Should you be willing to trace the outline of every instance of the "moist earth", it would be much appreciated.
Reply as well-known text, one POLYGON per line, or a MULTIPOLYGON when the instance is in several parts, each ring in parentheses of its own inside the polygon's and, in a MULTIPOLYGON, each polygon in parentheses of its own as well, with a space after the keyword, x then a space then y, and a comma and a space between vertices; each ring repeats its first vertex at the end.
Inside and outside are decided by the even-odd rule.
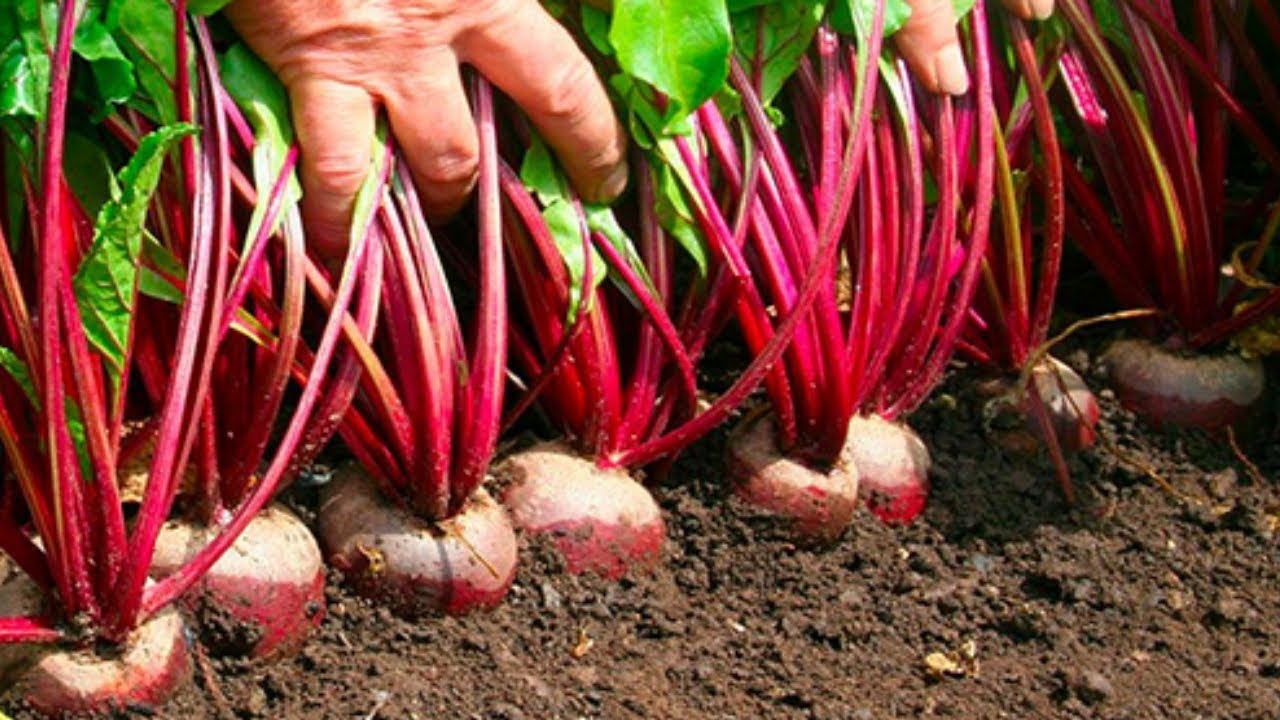
MULTIPOLYGON (((1197 433, 1154 432, 1121 409, 1107 390, 1098 393, 1104 410, 1098 447, 1070 461, 1078 503, 1067 507, 1047 459, 1003 451, 984 431, 974 375, 960 369, 911 422, 934 453, 933 492, 925 515, 910 527, 889 529, 861 510, 846 535, 824 551, 796 548, 781 528, 731 499, 723 477, 725 429, 691 449, 662 476, 649 479, 669 523, 662 565, 616 582, 565 575, 549 545, 525 546, 517 580, 505 604, 490 613, 409 623, 343 590, 335 574, 328 586, 329 613, 318 633, 297 657, 266 667, 202 654, 195 684, 157 715, 195 720, 201 718, 739 718, 879 719, 934 716, 969 718, 1275 718, 1280 716, 1280 492, 1280 439, 1270 430, 1236 444, 1197 433)), ((1065 359, 1085 371, 1090 358, 1079 351, 1065 359)), ((301 491, 292 498, 305 517, 310 499, 301 491)))

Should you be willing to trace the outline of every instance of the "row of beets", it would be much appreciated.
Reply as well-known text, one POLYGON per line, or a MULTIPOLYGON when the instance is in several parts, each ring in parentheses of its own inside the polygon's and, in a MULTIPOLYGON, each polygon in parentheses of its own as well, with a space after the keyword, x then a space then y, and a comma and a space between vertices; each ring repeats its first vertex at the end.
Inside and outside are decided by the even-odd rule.
MULTIPOLYGON (((1069 496, 1062 451, 1089 446, 1099 410, 1079 377, 1046 353, 1064 239, 1071 236, 1156 344, 1121 344, 1107 355, 1121 398, 1162 419, 1221 429, 1241 420, 1262 394, 1260 367, 1233 354, 1206 361, 1182 357, 1270 323, 1280 296, 1257 278, 1279 220, 1280 157, 1265 131, 1280 119, 1280 101, 1244 31, 1250 10, 1278 46, 1280 23, 1268 4, 1200 2, 1184 13, 1167 0, 1060 0, 1060 16, 1033 29, 978 1, 961 25, 974 88, 959 99, 925 95, 884 44, 884 2, 844 34, 826 22, 822 3, 756 3, 733 17, 740 36, 718 97, 672 123, 664 94, 640 83, 614 82, 631 117, 633 192, 613 209, 580 203, 533 130, 478 77, 469 86, 482 154, 474 208, 444 231, 428 226, 393 138, 380 137, 341 263, 318 263, 308 254, 293 175, 296 159, 283 91, 243 46, 215 44, 205 23, 160 0, 131 3, 167 36, 131 39, 172 68, 144 102, 94 114, 95 141, 129 160, 92 205, 77 181, 67 128, 82 132, 77 85, 98 57, 77 45, 103 17, 65 1, 47 16, 48 88, 22 144, 8 126, 9 217, 0 246, 0 434, 5 449, 0 544, 8 558, 0 588, 0 677, 37 710, 53 715, 160 702, 190 671, 179 605, 220 622, 202 640, 216 651, 271 658, 295 650, 323 616, 324 557, 357 589, 409 617, 496 605, 516 576, 517 530, 550 536, 571 571, 614 577, 660 556, 664 521, 635 473, 662 468, 762 387, 767 397, 732 431, 726 471, 743 501, 782 516, 807 543, 836 541, 863 502, 889 523, 915 518, 927 495, 928 450, 900 420, 926 399, 957 349, 1001 378, 991 408, 1045 441, 1069 496), (324 483, 314 529, 271 500, 310 465, 335 433, 353 458, 324 483), (710 344, 731 328, 752 359, 717 396, 703 390, 698 368, 710 344), (561 437, 494 461, 499 436, 530 409, 561 437), (1264 163, 1240 188, 1227 181, 1230 127, 1264 163), (1260 238, 1234 253, 1224 238, 1243 232, 1260 238), (502 491, 498 503, 482 486, 493 477, 502 491)), ((611 49, 595 42, 598 66, 612 68, 611 49)))

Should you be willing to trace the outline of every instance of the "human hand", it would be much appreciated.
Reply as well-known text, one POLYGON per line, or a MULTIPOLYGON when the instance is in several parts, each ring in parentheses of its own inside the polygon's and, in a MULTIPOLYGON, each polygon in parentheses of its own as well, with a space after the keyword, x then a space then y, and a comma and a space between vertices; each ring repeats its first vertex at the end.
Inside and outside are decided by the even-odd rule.
POLYGON ((535 0, 236 0, 225 8, 226 15, 246 43, 273 69, 288 90, 299 143, 303 214, 314 249, 326 257, 338 257, 344 248, 354 197, 368 172, 377 111, 385 110, 393 133, 408 162, 429 217, 441 218, 460 208, 475 183, 478 165, 478 138, 459 72, 460 63, 471 65, 519 104, 557 154, 574 185, 588 200, 609 201, 623 191, 627 178, 624 135, 595 71, 568 34, 535 0))
MULTIPOLYGON (((955 31, 956 19, 951 0, 907 0, 912 7, 911 16, 903 27, 894 35, 897 47, 917 79, 930 91, 958 95, 968 91, 969 80, 962 51, 955 31)), ((1007 9, 1024 19, 1046 19, 1052 14, 1055 0, 1002 0, 1007 9)))

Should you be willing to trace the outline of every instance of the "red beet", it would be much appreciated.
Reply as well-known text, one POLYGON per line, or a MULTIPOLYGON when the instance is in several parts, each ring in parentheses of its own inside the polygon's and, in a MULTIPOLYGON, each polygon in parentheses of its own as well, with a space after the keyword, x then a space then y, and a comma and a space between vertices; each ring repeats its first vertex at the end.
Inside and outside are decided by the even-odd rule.
POLYGON ((510 518, 502 507, 481 487, 456 516, 433 523, 387 501, 353 464, 341 469, 324 489, 318 516, 318 533, 330 563, 343 572, 347 581, 360 593, 376 599, 404 618, 438 614, 458 615, 498 605, 505 596, 515 577, 518 548, 510 518))
POLYGON ((648 567, 659 559, 665 535, 665 526, 658 506, 645 488, 620 469, 603 470, 560 443, 541 445, 508 457, 494 470, 497 475, 510 483, 502 497, 517 527, 526 534, 550 536, 564 559, 566 568, 571 573, 594 573, 608 579, 616 579, 633 567, 648 567))
POLYGON ((771 414, 748 420, 748 424, 735 433, 729 443, 727 463, 729 472, 736 480, 735 493, 743 502, 786 520, 797 540, 814 544, 829 543, 839 538, 851 521, 858 506, 859 473, 846 452, 828 469, 817 469, 797 459, 780 453, 777 446, 775 422, 771 414))
MULTIPOLYGON (((302 521, 284 507, 277 505, 266 508, 250 522, 238 539, 184 597, 183 603, 204 623, 200 630, 205 644, 217 653, 262 658, 292 654, 298 650, 323 617, 325 569, 318 545, 302 521)), ((183 567, 212 537, 216 529, 202 527, 183 521, 167 521, 160 534, 153 562, 153 576, 165 577, 183 567)))
POLYGON ((174 609, 167 609, 144 623, 131 634, 125 644, 108 655, 90 649, 58 650, 46 654, 19 681, 18 692, 32 708, 44 715, 54 717, 107 714, 137 707, 158 708, 191 677, 191 666, 182 619, 174 609))
POLYGON ((1237 354, 1189 356, 1179 354, 1144 340, 1121 340, 1113 344, 1102 358, 1113 388, 1124 405, 1157 424, 1217 430, 1245 421, 1263 394, 1266 377, 1260 361, 1246 359, 1237 354))
MULTIPOLYGON (((1096 439, 1096 427, 1100 417, 1100 408, 1095 397, 1083 380, 1071 367, 1049 355, 1031 370, 1031 384, 1048 413, 1056 439, 1062 448, 1071 451, 1078 451, 1092 446, 1096 439)), ((1022 411, 1027 417, 1028 424, 1038 436, 1041 430, 1034 420, 1034 410, 1030 405, 1033 399, 1023 398, 1022 411)))
MULTIPOLYGON (((1029 381, 1047 414, 1054 433, 1054 440, 1064 451, 1078 451, 1093 446, 1097 436, 1096 427, 1100 417, 1100 408, 1095 397, 1083 380, 1071 367, 1049 355, 1031 370, 1029 381)), ((1049 440, 1038 423, 1034 399, 1029 392, 1019 392, 1015 387, 1017 379, 1003 376, 980 384, 980 391, 993 397, 984 408, 987 426, 997 442, 1007 450, 1035 455, 1049 440)))
POLYGON ((857 469, 859 481, 869 509, 886 524, 906 524, 915 519, 924 508, 929 489, 928 474, 930 459, 928 451, 921 439, 906 424, 891 422, 877 415, 854 417, 849 424, 845 449, 857 469))

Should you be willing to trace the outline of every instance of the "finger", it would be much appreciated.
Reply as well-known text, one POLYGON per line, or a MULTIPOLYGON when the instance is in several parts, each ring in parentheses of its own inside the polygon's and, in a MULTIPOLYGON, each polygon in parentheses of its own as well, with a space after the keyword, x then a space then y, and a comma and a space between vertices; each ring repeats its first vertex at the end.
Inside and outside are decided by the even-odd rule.
POLYGON ((911 0, 912 12, 907 21, 894 37, 898 49, 917 79, 930 91, 958 95, 967 91, 969 80, 955 28, 956 20, 951 0, 911 0))
POLYGON ((301 207, 310 245, 321 256, 329 259, 340 257, 345 250, 354 199, 370 168, 372 141, 375 130, 375 112, 372 98, 363 89, 325 78, 303 77, 292 83, 289 90, 300 150, 299 160, 303 193, 301 207))
POLYGON ((591 65, 566 31, 535 2, 521 0, 504 15, 478 27, 464 36, 461 46, 463 57, 520 105, 557 155, 575 187, 588 201, 610 201, 625 189, 628 172, 624 156, 625 140, 606 93, 591 65))
POLYGON ((1048 18, 1052 15, 1054 8, 1054 0, 1004 0, 1005 7, 1023 19, 1030 20, 1043 20, 1048 18))
POLYGON ((430 59, 418 65, 420 69, 385 98, 392 131, 408 163, 428 217, 433 220, 447 218, 461 208, 476 181, 478 169, 478 137, 454 56, 446 51, 439 51, 430 59))

